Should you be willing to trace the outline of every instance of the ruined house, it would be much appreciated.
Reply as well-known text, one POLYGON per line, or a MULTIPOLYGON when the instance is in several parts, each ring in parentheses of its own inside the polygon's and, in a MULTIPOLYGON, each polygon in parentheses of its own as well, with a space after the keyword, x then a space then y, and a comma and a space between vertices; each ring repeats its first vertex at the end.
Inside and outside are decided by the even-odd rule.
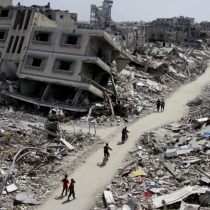
MULTIPOLYGON (((49 107, 56 106, 66 110, 84 112, 88 111, 88 100, 85 108, 81 106, 75 106, 82 94, 84 98, 95 100, 104 98, 108 82, 110 77, 113 85, 116 80, 122 80, 118 73, 125 67, 128 62, 132 59, 130 55, 123 51, 113 41, 105 31, 80 29, 77 29, 77 14, 66 11, 54 10, 50 9, 50 5, 43 7, 35 5, 31 7, 24 7, 20 6, 14 7, 0 7, 0 13, 5 17, 0 16, 0 35, 1 71, 5 73, 11 84, 19 78, 20 84, 20 88, 10 88, 7 96, 33 104, 37 106, 49 107)), ((116 95, 110 89, 109 94, 116 95)))

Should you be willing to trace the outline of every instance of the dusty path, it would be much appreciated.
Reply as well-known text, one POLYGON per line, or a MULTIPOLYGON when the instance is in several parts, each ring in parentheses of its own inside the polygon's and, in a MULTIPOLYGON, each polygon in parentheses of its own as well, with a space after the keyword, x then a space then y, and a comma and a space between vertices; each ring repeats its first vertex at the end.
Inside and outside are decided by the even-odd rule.
POLYGON ((62 187, 58 188, 52 195, 50 199, 48 199, 44 205, 37 208, 40 210, 52 210, 56 209, 63 210, 90 210, 94 203, 95 199, 94 195, 107 184, 109 184, 115 174, 117 169, 122 165, 122 162, 125 158, 128 152, 134 148, 135 144, 135 140, 137 140, 143 132, 153 129, 160 126, 180 119, 188 110, 186 104, 188 100, 192 100, 200 93, 202 88, 210 79, 210 66, 206 71, 206 73, 201 76, 195 81, 189 84, 183 86, 176 91, 171 97, 166 100, 166 105, 164 113, 156 113, 149 115, 144 118, 140 119, 133 124, 129 129, 131 132, 128 141, 123 145, 117 145, 121 138, 121 133, 114 138, 110 143, 110 147, 114 150, 111 153, 111 157, 109 161, 106 166, 101 168, 96 165, 101 162, 103 157, 103 149, 100 149, 91 155, 82 166, 77 169, 69 178, 73 177, 76 180, 75 189, 77 199, 70 202, 66 202, 67 196, 62 199, 58 200, 54 199, 61 194, 62 187))

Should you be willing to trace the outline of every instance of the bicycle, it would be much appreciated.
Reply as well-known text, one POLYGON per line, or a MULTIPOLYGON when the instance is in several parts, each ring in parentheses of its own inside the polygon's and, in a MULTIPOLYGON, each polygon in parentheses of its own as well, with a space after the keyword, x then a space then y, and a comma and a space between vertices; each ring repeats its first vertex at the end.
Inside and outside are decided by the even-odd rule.
POLYGON ((105 166, 106 165, 106 161, 107 163, 110 155, 107 156, 106 154, 103 159, 102 166, 105 166))

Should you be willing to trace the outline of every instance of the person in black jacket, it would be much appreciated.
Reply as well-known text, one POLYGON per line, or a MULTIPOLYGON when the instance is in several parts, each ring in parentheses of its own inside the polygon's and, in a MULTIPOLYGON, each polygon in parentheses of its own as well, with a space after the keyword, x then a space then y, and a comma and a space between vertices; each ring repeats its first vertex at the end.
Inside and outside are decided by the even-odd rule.
POLYGON ((109 152, 107 151, 112 150, 108 145, 108 144, 107 142, 105 147, 104 145, 104 157, 108 157, 107 158, 109 157, 109 152))
POLYGON ((159 99, 158 99, 156 103, 157 109, 158 113, 160 108, 161 103, 159 99))
POLYGON ((161 104, 161 112, 164 111, 165 103, 164 99, 162 99, 161 104))

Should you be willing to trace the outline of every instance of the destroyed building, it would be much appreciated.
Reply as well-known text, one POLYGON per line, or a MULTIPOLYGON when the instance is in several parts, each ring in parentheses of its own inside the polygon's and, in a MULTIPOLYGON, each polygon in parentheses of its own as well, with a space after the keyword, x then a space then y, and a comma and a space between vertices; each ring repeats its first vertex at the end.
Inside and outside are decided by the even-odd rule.
MULTIPOLYGON (((6 24, 5 19, 0 17, 2 34, 1 51, 1 70, 11 82, 11 87, 9 92, 3 92, 9 97, 31 103, 37 106, 51 107, 55 105, 55 100, 64 101, 64 104, 58 102, 56 106, 66 110, 86 112, 88 107, 84 108, 77 108, 73 105, 76 105, 80 96, 84 93, 85 98, 90 98, 96 101, 96 97, 103 98, 105 93, 109 78, 113 77, 112 83, 116 80, 121 80, 119 73, 132 58, 127 52, 121 50, 113 41, 108 34, 104 31, 77 29, 77 15, 74 13, 71 14, 67 11, 54 10, 44 7, 34 5, 31 7, 1 7, 1 12, 7 13, 6 24), (19 79, 19 85, 12 86, 19 79), (117 65, 112 65, 113 61, 117 65)), ((87 101, 86 105, 90 104, 87 101)))
POLYGON ((109 28, 112 20, 111 19, 111 10, 113 2, 114 1, 108 0, 104 0, 102 6, 98 7, 95 5, 91 5, 90 20, 90 29, 104 29, 109 28))
POLYGON ((182 16, 178 17, 168 18, 158 18, 155 20, 149 23, 149 25, 164 26, 178 26, 189 27, 194 25, 195 23, 195 18, 191 18, 182 16))
POLYGON ((161 26, 139 26, 138 29, 140 31, 145 31, 145 42, 154 42, 159 41, 163 43, 163 46, 166 46, 167 44, 176 42, 176 35, 169 27, 161 26))

